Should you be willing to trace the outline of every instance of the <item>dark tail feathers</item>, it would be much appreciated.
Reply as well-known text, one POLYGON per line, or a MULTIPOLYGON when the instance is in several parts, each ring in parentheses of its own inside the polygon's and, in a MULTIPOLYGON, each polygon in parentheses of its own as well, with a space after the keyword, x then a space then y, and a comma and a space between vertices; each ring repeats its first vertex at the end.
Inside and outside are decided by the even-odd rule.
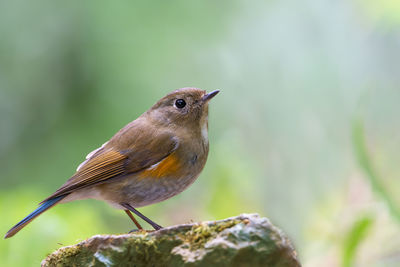
POLYGON ((43 203, 34 211, 27 216, 8 231, 4 237, 5 239, 13 236, 29 223, 35 218, 45 211, 52 207, 53 206, 65 197, 67 195, 62 195, 64 196, 59 196, 48 200, 43 203))

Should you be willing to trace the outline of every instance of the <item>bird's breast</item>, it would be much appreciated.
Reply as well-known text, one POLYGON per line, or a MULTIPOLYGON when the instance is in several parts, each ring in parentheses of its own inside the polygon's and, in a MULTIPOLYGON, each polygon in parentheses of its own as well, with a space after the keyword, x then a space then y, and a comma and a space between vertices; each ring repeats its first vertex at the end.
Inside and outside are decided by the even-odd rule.
POLYGON ((204 167, 207 158, 208 150, 208 143, 198 142, 189 142, 181 145, 173 152, 162 160, 139 172, 128 174, 120 178, 118 181, 114 180, 113 183, 104 183, 101 187, 103 198, 107 200, 111 203, 117 204, 123 202, 129 203, 135 207, 141 207, 162 201, 171 197, 181 192, 194 182, 204 167))
POLYGON ((138 177, 142 179, 157 179, 170 178, 178 180, 182 178, 196 176, 200 173, 204 166, 207 156, 207 152, 202 145, 195 149, 178 149, 157 163, 152 165, 146 169, 138 173, 138 177))

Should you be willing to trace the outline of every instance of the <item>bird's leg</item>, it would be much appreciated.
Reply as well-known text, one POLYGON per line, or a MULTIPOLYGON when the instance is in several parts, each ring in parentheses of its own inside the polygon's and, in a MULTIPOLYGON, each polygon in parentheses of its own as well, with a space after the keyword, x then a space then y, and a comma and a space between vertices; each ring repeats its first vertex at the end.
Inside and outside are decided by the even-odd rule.
MULTIPOLYGON (((143 230, 142 226, 141 226, 131 213, 129 210, 124 210, 126 213, 134 223, 139 230, 143 230)), ((134 230, 130 231, 131 232, 134 230)))
POLYGON ((156 230, 158 230, 162 228, 162 227, 148 218, 138 211, 133 207, 130 204, 126 203, 120 203, 120 205, 124 207, 130 211, 131 211, 148 223, 156 230))

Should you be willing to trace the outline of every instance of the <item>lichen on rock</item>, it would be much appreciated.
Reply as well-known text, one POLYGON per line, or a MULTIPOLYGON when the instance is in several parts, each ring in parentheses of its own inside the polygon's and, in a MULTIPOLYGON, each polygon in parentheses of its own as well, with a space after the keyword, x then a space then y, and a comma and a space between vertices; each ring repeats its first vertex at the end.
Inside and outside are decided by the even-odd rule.
POLYGON ((291 242, 281 230, 271 224, 268 219, 260 217, 256 214, 243 214, 238 216, 219 221, 214 221, 180 225, 164 228, 158 231, 138 231, 130 234, 116 235, 96 235, 76 245, 61 248, 50 255, 42 262, 42 266, 108 266, 205 266, 267 266, 290 267, 301 266, 291 242))

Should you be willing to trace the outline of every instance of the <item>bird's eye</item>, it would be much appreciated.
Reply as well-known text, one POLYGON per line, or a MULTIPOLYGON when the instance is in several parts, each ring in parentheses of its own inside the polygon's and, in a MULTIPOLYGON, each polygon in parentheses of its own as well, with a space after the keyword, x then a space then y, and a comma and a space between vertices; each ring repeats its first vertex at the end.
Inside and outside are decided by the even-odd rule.
POLYGON ((180 109, 184 108, 186 105, 186 104, 185 100, 181 99, 177 99, 175 102, 175 106, 180 109))

